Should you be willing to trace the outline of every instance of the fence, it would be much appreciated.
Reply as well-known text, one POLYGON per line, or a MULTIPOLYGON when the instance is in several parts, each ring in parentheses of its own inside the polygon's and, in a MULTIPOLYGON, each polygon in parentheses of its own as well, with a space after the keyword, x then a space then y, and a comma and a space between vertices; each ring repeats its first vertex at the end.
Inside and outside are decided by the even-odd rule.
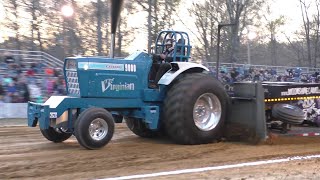
POLYGON ((36 64, 40 63, 46 66, 46 67, 55 68, 62 68, 63 66, 63 60, 58 59, 47 53, 40 51, 30 51, 14 50, 4 49, 0 49, 0 56, 10 56, 14 58, 18 63, 23 64, 36 63, 36 64))
MULTIPOLYGON (((227 68, 229 70, 233 68, 244 67, 251 67, 255 69, 273 69, 277 71, 279 73, 286 73, 284 72, 288 69, 293 69, 297 68, 297 67, 285 66, 279 66, 261 65, 253 65, 245 64, 227 63, 222 63, 221 62, 220 67, 223 66, 227 68)), ((316 68, 302 67, 298 67, 299 68, 301 69, 301 72, 307 73, 311 73, 320 72, 320 68, 316 68)), ((215 68, 216 64, 215 62, 208 62, 202 64, 204 65, 211 68, 215 68)))

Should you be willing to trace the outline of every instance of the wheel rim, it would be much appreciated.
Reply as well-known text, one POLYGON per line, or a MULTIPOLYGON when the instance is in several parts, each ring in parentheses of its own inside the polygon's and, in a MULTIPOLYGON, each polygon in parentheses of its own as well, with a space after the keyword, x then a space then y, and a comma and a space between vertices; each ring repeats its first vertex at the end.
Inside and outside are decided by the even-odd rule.
POLYGON ((108 132, 108 125, 106 121, 102 119, 98 118, 98 119, 93 120, 90 125, 89 128, 89 133, 92 139, 98 141, 99 141, 106 137, 106 136, 108 132))
POLYGON ((220 120, 222 112, 221 103, 217 96, 211 93, 205 93, 198 98, 194 106, 193 111, 193 117, 195 124, 200 130, 205 131, 209 131, 215 128, 218 124, 220 120))
POLYGON ((60 128, 54 128, 55 131, 59 133, 67 133, 68 132, 68 128, 62 127, 58 127, 60 128))

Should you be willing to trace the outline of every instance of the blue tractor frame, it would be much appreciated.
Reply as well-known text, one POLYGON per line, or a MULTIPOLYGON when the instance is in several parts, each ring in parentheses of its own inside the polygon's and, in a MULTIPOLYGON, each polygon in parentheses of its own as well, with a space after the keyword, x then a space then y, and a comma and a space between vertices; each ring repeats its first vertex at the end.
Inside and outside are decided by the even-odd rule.
MULTIPOLYGON (((157 132, 161 127, 162 123, 160 118, 163 110, 163 105, 169 89, 173 83, 186 74, 192 74, 197 73, 204 74, 208 74, 209 70, 204 65, 189 62, 191 47, 189 37, 187 33, 178 31, 161 31, 158 35, 155 44, 155 51, 152 55, 144 52, 137 51, 123 59, 102 57, 74 57, 66 58, 64 64, 64 72, 67 92, 67 96, 52 96, 43 104, 28 102, 28 126, 35 127, 38 123, 43 135, 49 140, 55 142, 61 142, 67 139, 74 133, 80 144, 88 149, 95 149, 100 148, 107 144, 112 137, 114 127, 113 122, 121 122, 122 117, 126 117, 127 122, 132 119, 131 123, 135 126, 141 123, 144 124, 144 131, 157 132), (98 121, 98 125, 105 128, 99 128, 82 132, 85 125, 80 125, 94 114, 106 114, 107 112, 108 116, 101 115, 100 119, 108 119, 105 121, 98 121), (152 68, 165 63, 170 63, 171 69, 161 76, 161 78, 157 83, 151 75, 152 68), (166 39, 174 39, 174 48, 172 56, 163 60, 159 59, 159 54, 164 51, 166 39), (110 138, 99 144, 102 138, 93 138, 101 136, 110 138), (156 83, 157 87, 150 87, 150 83, 156 83), (99 107, 100 111, 89 110, 99 107), (88 133, 92 135, 91 139, 86 137, 88 133)), ((196 141, 188 142, 182 141, 182 144, 199 144, 196 141)), ((217 97, 215 95, 207 98, 208 99, 217 97)), ((196 79, 202 76, 197 74, 196 79)), ((86 125, 91 126, 93 121, 86 125)), ((134 127, 127 124, 130 129, 134 127)), ((203 133, 207 133, 206 128, 203 133)), ((141 132, 137 134, 142 136, 141 132)))

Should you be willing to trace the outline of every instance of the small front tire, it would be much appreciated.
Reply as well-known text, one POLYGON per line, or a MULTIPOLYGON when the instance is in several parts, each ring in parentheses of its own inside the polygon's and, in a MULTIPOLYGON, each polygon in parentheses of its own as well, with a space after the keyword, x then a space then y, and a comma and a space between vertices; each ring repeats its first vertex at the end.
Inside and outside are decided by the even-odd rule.
POLYGON ((111 139, 112 139, 114 131, 114 120, 111 113, 104 109, 100 108, 88 108, 80 114, 75 124, 75 135, 80 145, 87 149, 93 150, 94 149, 98 149, 103 147, 108 144, 111 139))

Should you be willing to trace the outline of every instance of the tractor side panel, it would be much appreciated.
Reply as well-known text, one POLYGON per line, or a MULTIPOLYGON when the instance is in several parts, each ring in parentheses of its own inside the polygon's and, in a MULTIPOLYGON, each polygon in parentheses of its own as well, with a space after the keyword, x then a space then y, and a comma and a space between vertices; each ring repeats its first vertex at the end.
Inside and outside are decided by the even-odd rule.
POLYGON ((89 81, 89 90, 88 95, 91 97, 108 97, 129 98, 135 98, 139 97, 139 90, 141 86, 141 84, 138 80, 138 76, 133 74, 114 74, 109 72, 105 73, 95 73, 94 71, 91 77, 95 77, 89 81))
POLYGON ((148 81, 148 76, 152 61, 148 55, 142 52, 136 53, 124 59, 109 59, 107 58, 103 59, 95 58, 79 59, 78 64, 78 72, 81 95, 81 97, 104 98, 126 98, 130 99, 135 98, 141 98, 143 90, 147 87, 148 81))

